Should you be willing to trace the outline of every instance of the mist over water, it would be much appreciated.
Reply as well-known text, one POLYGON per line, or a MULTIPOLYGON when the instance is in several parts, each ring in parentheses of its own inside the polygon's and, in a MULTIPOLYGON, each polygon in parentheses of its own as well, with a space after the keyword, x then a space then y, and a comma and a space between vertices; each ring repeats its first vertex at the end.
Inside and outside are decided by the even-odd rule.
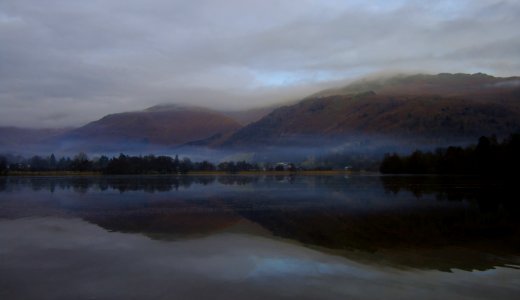
POLYGON ((374 170, 378 170, 378 164, 386 154, 391 153, 407 154, 419 149, 423 151, 431 151, 441 147, 454 146, 466 146, 474 144, 478 137, 474 138, 446 138, 442 140, 429 138, 411 138, 393 137, 381 135, 357 135, 322 136, 314 135, 298 135, 281 137, 277 139, 258 139, 251 143, 231 145, 198 145, 189 143, 182 145, 163 145, 146 142, 130 141, 97 142, 79 141, 72 139, 59 141, 51 140, 47 142, 31 144, 4 145, 1 149, 0 155, 7 157, 8 163, 20 163, 22 158, 27 159, 37 155, 45 158, 53 154, 58 158, 63 157, 73 157, 81 152, 85 153, 91 158, 103 156, 116 157, 122 154, 134 156, 154 155, 158 156, 163 155, 173 157, 188 158, 194 161, 202 161, 206 160, 215 163, 226 161, 234 161, 245 160, 249 162, 272 163, 280 162, 301 163, 306 161, 311 162, 318 160, 340 160, 339 164, 344 166, 359 162, 362 169, 370 168, 374 170))

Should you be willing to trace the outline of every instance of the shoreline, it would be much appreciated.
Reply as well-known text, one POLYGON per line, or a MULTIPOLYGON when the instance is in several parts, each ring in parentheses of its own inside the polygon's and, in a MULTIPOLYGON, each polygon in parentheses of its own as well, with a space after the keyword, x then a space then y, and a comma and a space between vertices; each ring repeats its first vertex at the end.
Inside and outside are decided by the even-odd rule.
POLYGON ((42 176, 40 177, 67 176, 146 176, 191 176, 220 176, 224 175, 228 176, 237 175, 285 175, 283 176, 292 175, 340 175, 363 174, 378 174, 380 173, 361 171, 357 172, 340 170, 306 170, 304 171, 243 171, 232 173, 221 171, 193 171, 183 174, 179 173, 161 174, 157 173, 157 174, 150 173, 146 174, 104 174, 101 172, 89 172, 67 171, 16 171, 1 175, 0 176, 5 177, 42 176))

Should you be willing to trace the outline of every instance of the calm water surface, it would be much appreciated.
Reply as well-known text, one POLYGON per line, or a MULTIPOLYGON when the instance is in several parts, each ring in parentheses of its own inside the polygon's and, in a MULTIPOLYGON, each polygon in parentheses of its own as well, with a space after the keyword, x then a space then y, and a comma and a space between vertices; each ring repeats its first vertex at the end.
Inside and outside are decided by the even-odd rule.
POLYGON ((520 299, 520 207, 516 186, 498 181, 455 177, 323 176, 159 176, 151 177, 0 177, 0 299, 350 299, 520 299))

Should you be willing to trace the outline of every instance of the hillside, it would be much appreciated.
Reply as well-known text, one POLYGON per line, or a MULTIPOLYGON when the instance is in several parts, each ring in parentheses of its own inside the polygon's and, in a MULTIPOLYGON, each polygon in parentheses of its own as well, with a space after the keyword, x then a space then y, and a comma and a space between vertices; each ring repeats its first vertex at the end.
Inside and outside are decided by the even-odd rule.
POLYGON ((456 73, 458 74, 442 73, 435 75, 420 74, 410 75, 406 75, 384 76, 359 80, 345 86, 338 88, 325 90, 317 93, 308 98, 324 97, 335 95, 351 95, 371 91, 386 95, 436 95, 448 97, 469 96, 480 99, 490 99, 496 97, 499 92, 520 88, 520 77, 512 77, 506 78, 496 77, 481 73, 470 74, 456 73))
POLYGON ((275 109, 282 105, 269 105, 271 106, 255 108, 243 110, 238 110, 222 111, 223 114, 233 119, 239 123, 243 126, 250 124, 259 120, 263 117, 270 113, 275 109))
POLYGON ((50 138, 58 136, 70 130, 66 128, 43 128, 39 129, 31 128, 7 127, 0 127, 0 145, 3 146, 25 143, 25 144, 38 143, 50 138))
POLYGON ((8 127, 0 127, 0 154, 10 153, 22 154, 29 153, 33 154, 35 149, 44 152, 53 151, 52 145, 47 145, 48 141, 58 138, 72 129, 68 128, 30 128, 8 127))
POLYGON ((258 121, 243 128, 229 137, 222 145, 227 146, 246 146, 268 144, 287 144, 295 141, 332 140, 339 140, 343 137, 364 136, 410 140, 414 139, 434 143, 450 140, 472 140, 482 135, 493 135, 504 136, 520 130, 520 77, 499 78, 481 74, 440 74, 438 75, 424 75, 402 76, 380 79, 359 81, 342 88, 323 91, 304 99, 297 104, 280 108, 258 121))
POLYGON ((225 134, 239 129, 241 125, 234 120, 218 112, 203 108, 172 105, 159 105, 141 111, 112 114, 74 130, 61 137, 59 142, 68 145, 81 144, 88 148, 118 148, 123 149, 128 146, 146 149, 147 146, 156 145, 172 147, 192 141, 202 139, 219 134, 225 134))
POLYGON ((193 154, 208 147, 241 152, 243 149, 266 156, 266 149, 275 148, 272 160, 281 160, 280 147, 285 149, 284 159, 291 160, 304 145, 316 153, 316 149, 326 152, 335 147, 339 146, 360 152, 373 151, 391 151, 404 145, 413 148, 424 145, 434 147, 458 143, 472 142, 482 135, 503 137, 520 130, 520 77, 500 78, 478 73, 474 74, 403 75, 361 80, 340 88, 326 90, 307 97, 295 104, 274 109, 267 108, 230 112, 220 112, 198 107, 171 105, 159 105, 140 111, 112 114, 75 129, 23 129, 11 127, 0 127, 0 151, 6 153, 75 153, 82 151, 93 153, 168 153, 174 148, 182 146, 186 153, 193 154))

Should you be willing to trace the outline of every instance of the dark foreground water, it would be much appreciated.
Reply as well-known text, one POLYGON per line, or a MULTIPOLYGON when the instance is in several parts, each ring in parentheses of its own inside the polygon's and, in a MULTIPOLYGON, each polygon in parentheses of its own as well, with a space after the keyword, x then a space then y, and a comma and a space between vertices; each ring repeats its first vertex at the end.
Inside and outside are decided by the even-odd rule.
POLYGON ((451 177, 313 176, 186 176, 182 177, 20 177, 0 178, 0 299, 520 299, 520 202, 516 186, 496 180, 451 177))

